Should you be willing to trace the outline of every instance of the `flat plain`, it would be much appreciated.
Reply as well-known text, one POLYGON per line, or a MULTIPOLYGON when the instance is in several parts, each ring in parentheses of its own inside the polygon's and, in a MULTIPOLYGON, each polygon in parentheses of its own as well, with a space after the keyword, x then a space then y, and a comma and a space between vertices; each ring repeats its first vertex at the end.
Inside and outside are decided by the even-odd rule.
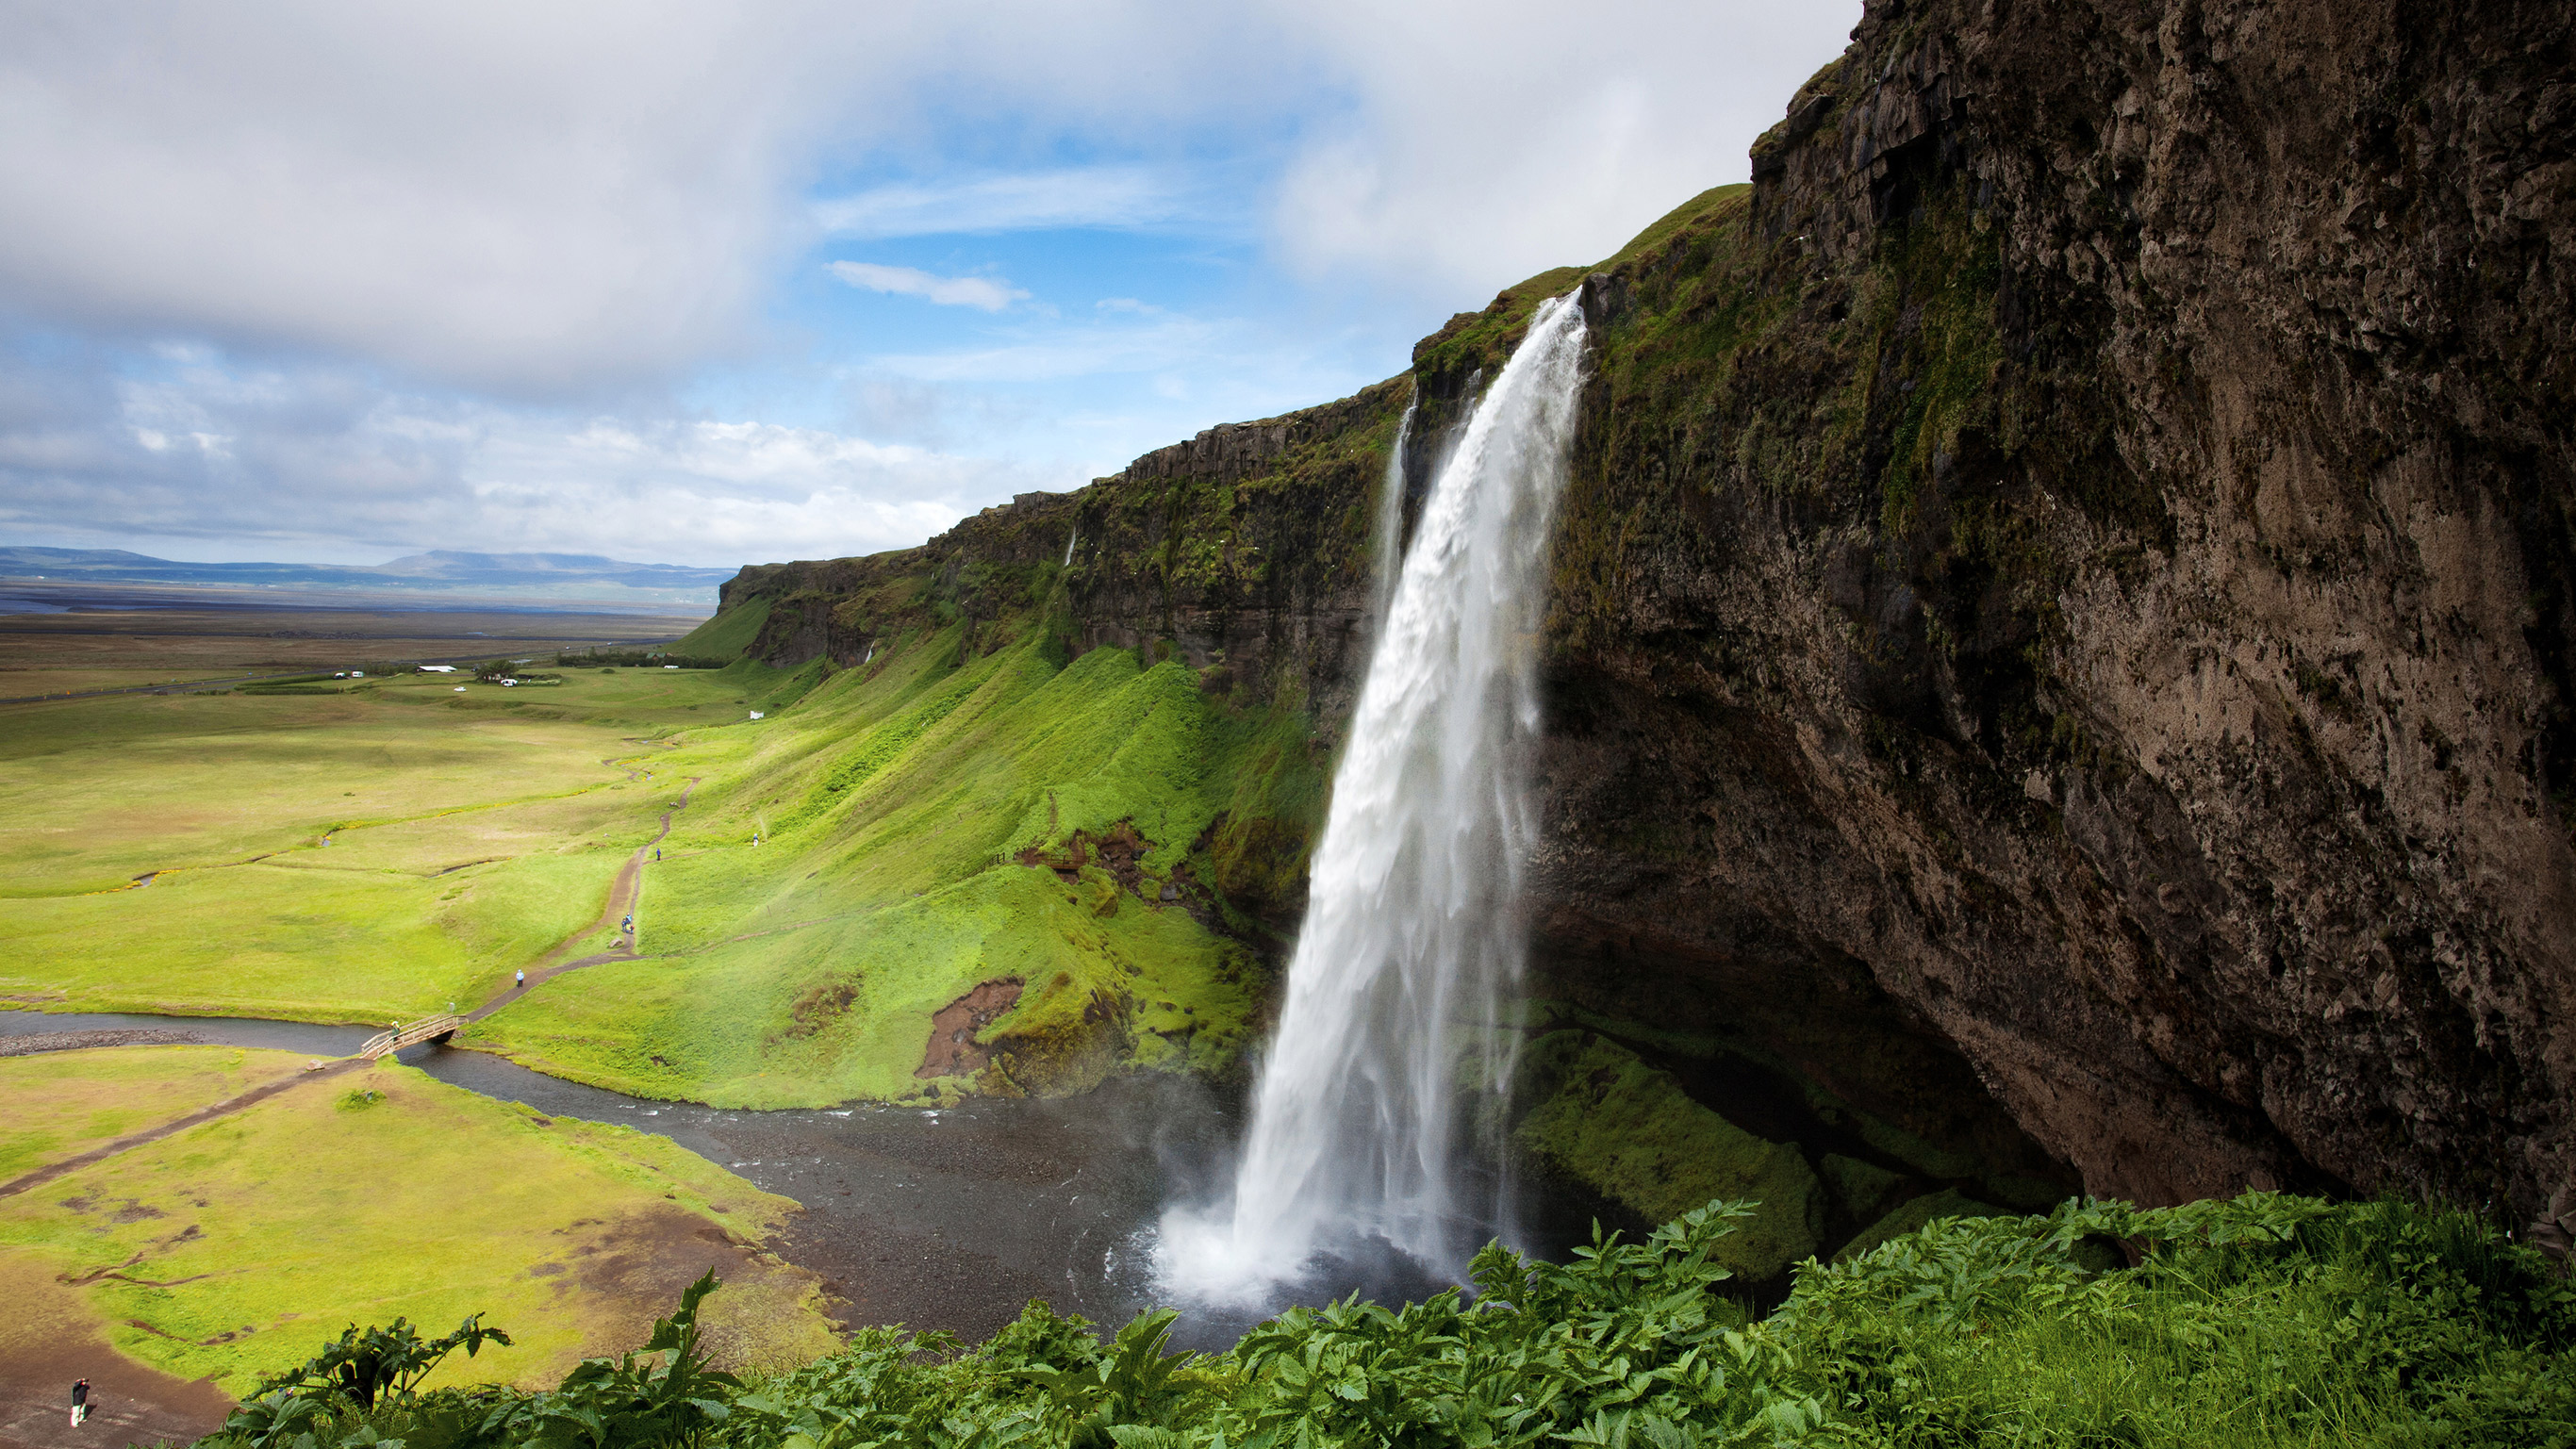
MULTIPOLYGON (((1229 708, 1187 667, 1112 648, 1070 658, 1034 615, 982 633, 925 609, 862 668, 558 668, 544 648, 495 651, 557 678, 510 688, 457 675, 395 672, 262 689, 176 688, 0 706, 0 1001, 29 1007, 382 1023, 499 1002, 518 969, 581 963, 514 996, 460 1039, 569 1078, 643 1095, 748 1107, 949 1095, 997 1061, 1016 1090, 1074 1091, 1126 1065, 1223 1070, 1240 1058, 1264 967, 1215 891, 1205 841, 1225 815, 1277 815, 1281 794, 1316 793, 1300 716, 1229 708), (934 1017, 978 992, 987 1004, 951 1057, 933 1062, 934 1017), (634 938, 617 930, 611 886, 633 860, 634 938)), ((13 615, 0 650, 111 636, 115 618, 13 615)), ((707 622, 675 649, 738 653, 760 620, 748 609, 707 622)), ((235 642, 234 667, 257 630, 207 614, 235 642)), ((384 637, 411 624, 390 615, 354 629, 384 637)), ((524 635, 570 632, 524 614, 524 635)))
POLYGON ((295 1082, 277 1095, 0 1198, 0 1254, 8 1279, 45 1301, 0 1321, 0 1360, 37 1355, 33 1326, 64 1319, 96 1325, 119 1352, 180 1381, 211 1377, 229 1394, 307 1358, 345 1323, 387 1323, 402 1315, 437 1334, 477 1311, 512 1334, 516 1346, 452 1360, 441 1380, 551 1383, 580 1357, 637 1343, 690 1279, 714 1266, 727 1283, 709 1306, 717 1352, 738 1364, 798 1363, 831 1346, 817 1280, 758 1253, 795 1207, 650 1133, 545 1115, 448 1085, 390 1061, 359 1070, 307 1074, 300 1054, 224 1047, 103 1048, 0 1060, 0 1092, 25 1114, 0 1141, 0 1152, 58 1162, 109 1137, 225 1100, 247 1083, 295 1082))
POLYGON ((522 607, 469 600, 437 602, 340 591, 55 583, 11 580, 0 591, 0 701, 88 690, 236 680, 247 674, 312 669, 343 670, 402 660, 444 662, 602 646, 620 649, 670 640, 697 625, 698 617, 626 608, 522 607))
POLYGON ((562 941, 599 911, 617 869, 657 828, 661 795, 632 763, 654 753, 656 736, 688 721, 733 715, 742 692, 710 671, 580 673, 546 690, 451 684, 447 676, 404 676, 329 694, 130 694, 0 707, 0 947, 0 996, 26 1004, 368 1022, 415 1016, 489 996, 515 970, 562 941))

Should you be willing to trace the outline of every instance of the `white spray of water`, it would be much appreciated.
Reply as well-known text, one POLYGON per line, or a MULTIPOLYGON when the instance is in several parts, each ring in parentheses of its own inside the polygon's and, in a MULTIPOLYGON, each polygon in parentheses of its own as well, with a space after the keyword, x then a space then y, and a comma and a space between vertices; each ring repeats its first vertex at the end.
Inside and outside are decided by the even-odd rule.
POLYGON ((1460 1201, 1460 1091, 1500 1087, 1510 1068, 1508 1035, 1488 1030, 1520 974, 1525 947, 1516 907, 1532 826, 1526 795, 1527 756, 1539 722, 1534 649, 1547 549, 1573 431, 1585 340, 1581 311, 1570 296, 1542 304, 1523 342, 1473 414, 1426 500, 1364 682, 1312 871, 1309 912, 1287 974, 1283 1013, 1258 1085, 1231 1201, 1208 1209, 1175 1206, 1163 1217, 1158 1269, 1166 1290, 1211 1301, 1254 1302, 1302 1273, 1320 1252, 1368 1251, 1373 1238, 1453 1276, 1501 1204, 1460 1201))
POLYGON ((1078 540, 1078 529, 1069 535, 1063 562, 1063 567, 1069 567, 1072 561, 1076 544, 1078 540))

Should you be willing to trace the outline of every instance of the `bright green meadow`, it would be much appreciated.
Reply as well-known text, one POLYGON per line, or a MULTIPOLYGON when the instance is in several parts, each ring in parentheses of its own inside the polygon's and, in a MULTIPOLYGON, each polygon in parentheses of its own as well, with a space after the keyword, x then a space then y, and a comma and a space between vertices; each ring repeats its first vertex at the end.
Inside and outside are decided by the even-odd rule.
POLYGON ((0 709, 0 927, 0 998, 57 1009, 156 1011, 370 1022, 412 1017, 489 997, 517 969, 581 928, 599 912, 618 865, 654 832, 659 794, 617 761, 652 752, 651 739, 693 720, 735 716, 745 695, 739 683, 702 672, 579 675, 544 691, 458 685, 444 676, 410 676, 315 694, 124 696, 0 709))
MULTIPOLYGON (((613 1125, 547 1118, 388 1063, 304 1082, 247 1108, 123 1152, 0 1202, 0 1268, 18 1291, 47 1301, 0 1324, 0 1348, 65 1310, 99 1327, 118 1351, 186 1380, 211 1375, 233 1393, 309 1355, 315 1334, 402 1316, 443 1328, 478 1310, 506 1316, 518 1347, 453 1362, 441 1382, 549 1382, 581 1357, 636 1335, 710 1256, 700 1230, 746 1246, 774 1234, 793 1207, 660 1137, 613 1125)), ((13 1106, 0 1148, 15 1165, 60 1160, 97 1141, 206 1106, 248 1085, 299 1074, 304 1056, 224 1047, 130 1047, 0 1059, 0 1092, 13 1106)), ((738 1363, 799 1363, 831 1346, 814 1278, 728 1250, 742 1294, 723 1314, 725 1351, 738 1363)))
MULTIPOLYGON (((617 872, 671 814, 672 829, 640 878, 638 953, 546 980, 463 1038, 563 1076, 644 1095, 756 1107, 1083 1088, 1124 1067, 1228 1071, 1240 1058, 1262 977, 1253 928, 1211 883, 1245 867, 1211 843, 1222 818, 1288 820, 1293 841, 1320 806, 1302 710, 1232 703, 1185 666, 1110 648, 1072 657, 1050 622, 1053 570, 1008 581, 1027 601, 1010 619, 967 620, 918 579, 893 585, 889 615, 904 626, 864 668, 564 668, 539 658, 516 688, 440 674, 19 705, 0 710, 1 1000, 53 1010, 124 1010, 376 1023, 477 1005, 505 991, 515 970, 617 946, 601 922, 617 872), (934 1013, 987 982, 1016 1002, 976 1027, 982 1062, 923 1078, 934 1013)), ((673 652, 745 649, 771 608, 763 599, 710 620, 673 652)))

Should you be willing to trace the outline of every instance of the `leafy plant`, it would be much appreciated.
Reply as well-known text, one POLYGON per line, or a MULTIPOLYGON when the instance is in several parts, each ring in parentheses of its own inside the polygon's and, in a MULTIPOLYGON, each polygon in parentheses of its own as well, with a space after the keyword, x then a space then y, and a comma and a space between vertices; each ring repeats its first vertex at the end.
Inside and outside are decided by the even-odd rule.
POLYGON ((261 1383, 255 1397, 281 1391, 308 1394, 334 1389, 363 1410, 371 1410, 385 1399, 410 1399, 418 1385, 448 1354, 461 1346, 471 1359, 485 1343, 510 1346, 510 1336, 500 1328, 482 1326, 480 1313, 468 1316, 455 1331, 439 1339, 424 1341, 406 1318, 398 1318, 391 1327, 348 1328, 319 1355, 296 1370, 261 1383))
POLYGON ((684 1292, 680 1306, 671 1316, 658 1320, 644 1349, 613 1359, 592 1357, 575 1367, 557 1390, 494 1408, 477 1433, 483 1441, 536 1449, 628 1449, 632 1446, 695 1446, 732 1412, 731 1398, 741 1385, 734 1376, 708 1368, 700 1346, 699 1306, 721 1284, 712 1268, 684 1292))
POLYGON ((223 1438, 232 1449, 602 1449, 606 1446, 706 1445, 740 1449, 1368 1449, 1582 1445, 1608 1449, 2020 1446, 2557 1446, 2576 1449, 2576 1291, 2553 1265, 2465 1214, 2395 1202, 2349 1203, 2255 1193, 2163 1210, 2076 1201, 2038 1218, 1945 1219, 1839 1264, 1802 1263, 1791 1299, 1764 1321, 1750 1321, 1713 1250, 1749 1210, 1713 1202, 1633 1242, 1602 1232, 1561 1265, 1490 1246, 1472 1265, 1476 1287, 1393 1308, 1357 1299, 1283 1312, 1219 1355, 1168 1352, 1173 1312, 1144 1313, 1104 1343, 1085 1322, 1032 1302, 1017 1321, 972 1350, 945 1335, 865 1328, 838 1354, 745 1388, 704 1366, 696 1314, 715 1277, 701 1278, 638 1356, 588 1360, 550 1393, 387 1390, 371 1416, 316 1367, 236 1415, 223 1438))
POLYGON ((310 1440, 312 1432, 345 1405, 363 1415, 386 1403, 413 1400, 417 1386, 448 1354, 461 1346, 471 1359, 486 1342, 507 1346, 512 1341, 503 1329, 483 1327, 478 1314, 468 1316, 454 1333, 426 1342, 405 1317, 388 1327, 348 1328, 320 1354, 295 1370, 262 1381, 226 1421, 225 1432, 258 1449, 310 1440))
POLYGON ((1113 1436, 1119 1426, 1153 1426, 1191 1384, 1185 1372, 1194 1355, 1163 1353, 1177 1310, 1166 1309, 1139 1316, 1117 1333, 1109 1352, 1072 1368, 1037 1363, 1015 1369, 1016 1375, 1045 1389, 1057 1414, 1071 1421, 1063 1442, 1071 1449, 1107 1449, 1125 1442, 1113 1436))

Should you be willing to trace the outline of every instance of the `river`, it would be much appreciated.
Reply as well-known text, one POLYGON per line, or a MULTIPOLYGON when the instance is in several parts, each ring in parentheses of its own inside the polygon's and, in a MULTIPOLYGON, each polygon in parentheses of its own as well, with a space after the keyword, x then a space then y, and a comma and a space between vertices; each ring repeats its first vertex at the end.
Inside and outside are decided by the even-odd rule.
MULTIPOLYGON (((1153 1302, 1152 1239, 1164 1204, 1207 1196, 1230 1171, 1241 1103, 1197 1080, 1149 1073, 1116 1078, 1082 1097, 1054 1100, 974 1098, 947 1110, 879 1106, 751 1111, 643 1099, 550 1077, 493 1054, 432 1044, 406 1049, 399 1059, 441 1081, 544 1112, 652 1131, 807 1209, 773 1250, 824 1278, 845 1321, 949 1330, 976 1341, 1014 1318, 1031 1296, 1112 1327, 1153 1302)), ((192 1030, 213 1043, 337 1057, 353 1053, 374 1030, 254 1019, 27 1012, 0 1010, 0 1035, 144 1028, 192 1030)), ((1292 1302, 1318 1303, 1355 1289, 1390 1301, 1422 1296, 1442 1285, 1393 1256, 1375 1262, 1337 1262, 1264 1304, 1233 1310, 1191 1305, 1173 1337, 1179 1347, 1222 1348, 1259 1318, 1292 1302)))

